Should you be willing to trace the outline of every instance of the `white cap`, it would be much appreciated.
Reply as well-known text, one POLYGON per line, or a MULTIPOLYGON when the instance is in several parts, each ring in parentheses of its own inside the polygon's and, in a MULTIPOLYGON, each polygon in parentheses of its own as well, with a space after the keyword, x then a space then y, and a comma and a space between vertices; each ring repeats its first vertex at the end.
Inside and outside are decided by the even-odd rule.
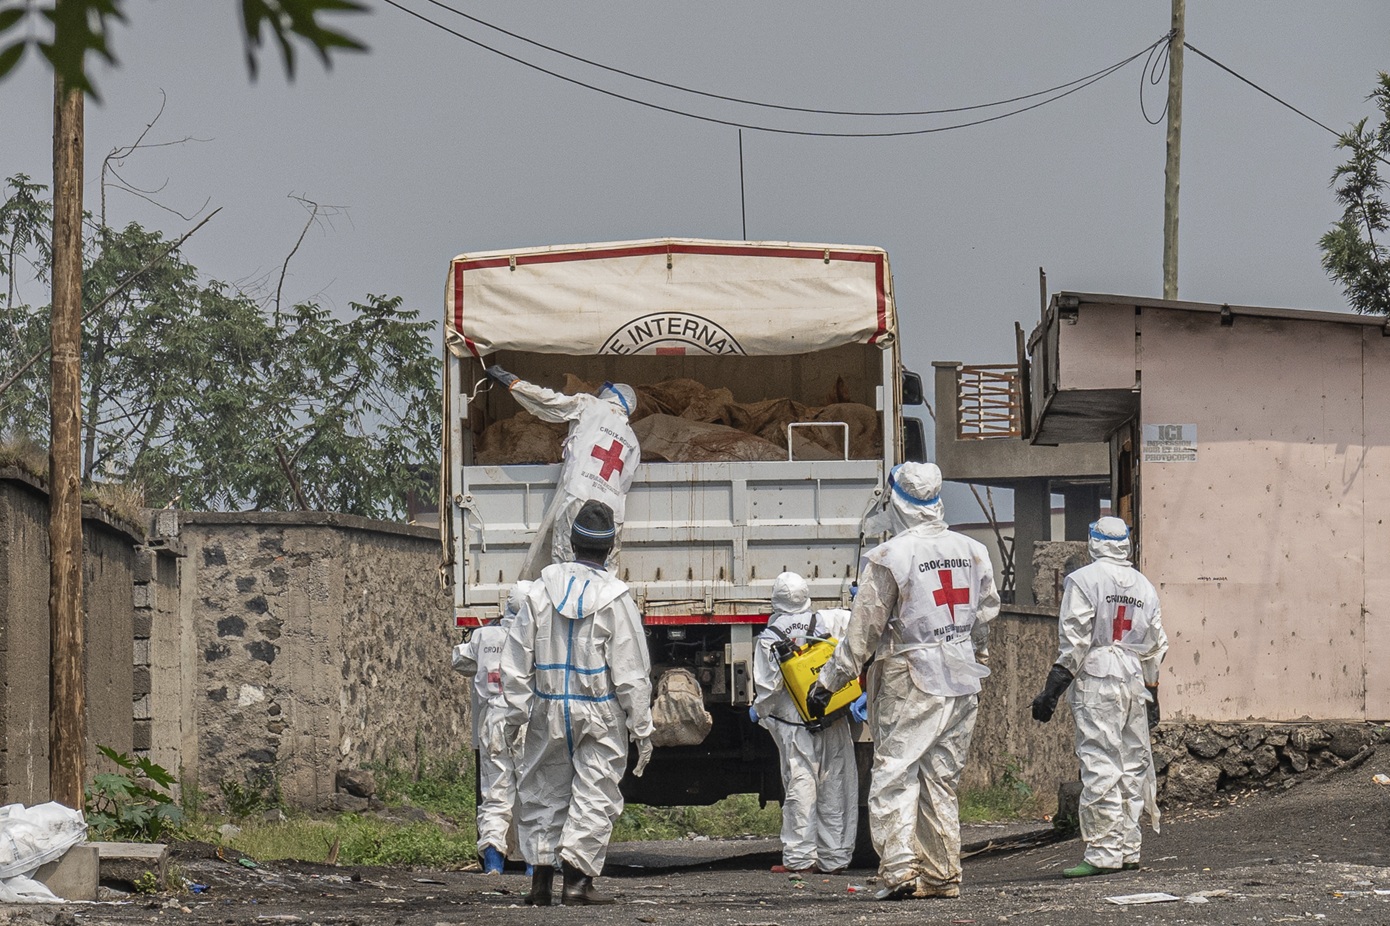
POLYGON ((1122 519, 1112 516, 1105 516, 1090 524, 1088 543, 1088 549, 1093 559, 1104 558, 1127 561, 1131 552, 1130 533, 1128 527, 1122 519))
POLYGON ((622 407, 625 413, 630 416, 635 412, 637 405, 637 396, 634 389, 626 384, 605 382, 599 391, 599 397, 604 398, 622 407))
POLYGON ((774 579, 771 600, 773 610, 782 613, 795 614, 809 611, 811 607, 808 584, 802 576, 793 572, 783 572, 774 579))
POLYGON ((894 511, 901 522, 901 528, 908 528, 919 524, 942 519, 944 510, 940 500, 940 491, 942 484, 942 475, 938 466, 932 463, 907 462, 895 467, 890 474, 891 500, 894 511))

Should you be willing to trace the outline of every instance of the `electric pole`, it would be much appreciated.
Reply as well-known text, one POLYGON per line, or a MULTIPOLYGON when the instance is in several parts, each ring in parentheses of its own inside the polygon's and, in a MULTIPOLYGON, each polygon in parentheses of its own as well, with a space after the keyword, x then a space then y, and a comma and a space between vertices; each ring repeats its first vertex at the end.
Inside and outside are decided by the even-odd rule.
POLYGON ((49 798, 74 809, 83 809, 86 733, 80 449, 82 270, 82 215, 84 163, 84 92, 68 87, 55 70, 53 158, 53 201, 49 492, 50 614, 49 798))
POLYGON ((1172 0, 1172 34, 1169 41, 1169 79, 1167 105, 1167 154, 1165 174, 1163 258, 1163 298, 1174 301, 1178 296, 1179 170, 1180 165, 1183 58, 1185 35, 1185 0, 1172 0))

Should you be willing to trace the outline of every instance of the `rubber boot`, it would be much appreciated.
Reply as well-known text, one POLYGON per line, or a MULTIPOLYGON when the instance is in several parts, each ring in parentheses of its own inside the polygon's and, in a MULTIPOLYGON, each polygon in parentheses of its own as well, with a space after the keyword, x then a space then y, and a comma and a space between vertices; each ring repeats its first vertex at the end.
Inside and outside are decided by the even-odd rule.
POLYGON ((524 895, 522 899, 526 905, 543 906, 552 905, 552 885, 554 873, 554 866, 544 865, 535 865, 533 870, 531 891, 524 895))
POLYGON ((481 847, 480 853, 483 864, 483 873, 488 874, 499 874, 503 873, 505 862, 504 856, 498 849, 490 845, 481 847))
POLYGON ((615 903, 613 898, 595 891, 592 884, 592 877, 584 874, 569 863, 562 860, 563 882, 562 903, 566 905, 603 905, 615 903))

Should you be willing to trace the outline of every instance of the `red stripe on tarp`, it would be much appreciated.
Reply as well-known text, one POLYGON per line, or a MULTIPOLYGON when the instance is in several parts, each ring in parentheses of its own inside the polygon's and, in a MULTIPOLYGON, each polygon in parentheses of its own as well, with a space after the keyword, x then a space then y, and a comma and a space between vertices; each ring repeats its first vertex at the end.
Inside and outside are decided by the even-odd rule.
POLYGON ((879 337, 887 333, 886 324, 886 295, 885 260, 878 260, 875 269, 878 331, 869 339, 868 344, 876 343, 879 337))
POLYGON ((763 624, 770 618, 770 614, 726 615, 645 615, 642 622, 647 625, 730 625, 763 624))
POLYGON ((455 279, 454 284, 454 323, 456 331, 463 337, 466 346, 473 355, 481 360, 481 355, 472 341, 463 331, 463 295, 464 291, 463 282, 463 268, 460 263, 455 263, 454 268, 455 279))

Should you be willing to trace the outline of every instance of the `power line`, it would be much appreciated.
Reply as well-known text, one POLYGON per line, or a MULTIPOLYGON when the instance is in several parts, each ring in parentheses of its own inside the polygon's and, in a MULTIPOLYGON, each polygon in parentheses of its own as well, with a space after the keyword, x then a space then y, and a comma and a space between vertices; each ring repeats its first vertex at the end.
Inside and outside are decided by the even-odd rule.
POLYGON ((1047 95, 1073 86, 1122 66, 1138 56, 1133 56, 1106 68, 1056 86, 1015 97, 984 103, 957 107, 911 111, 876 111, 824 109, 780 104, 714 93, 642 75, 581 56, 533 39, 467 13, 439 0, 425 0, 433 5, 482 26, 532 46, 577 62, 629 78, 658 86, 708 98, 751 106, 798 113, 860 117, 895 117, 949 114, 991 108, 1047 95))
POLYGON ((606 89, 557 72, 501 50, 449 27, 409 8, 394 0, 382 0, 387 4, 463 41, 523 66, 571 84, 620 100, 671 114, 709 123, 776 134, 813 137, 850 138, 879 138, 924 135, 981 125, 1024 113, 1064 98, 1109 76, 1169 39, 1167 34, 1133 55, 1090 76, 1064 92, 1032 104, 992 116, 967 122, 922 129, 876 132, 835 132, 788 129, 707 116, 659 104, 606 89))
POLYGON ((1310 116, 1247 78, 1188 43, 1184 42, 1184 47, 1210 62, 1271 99, 1341 139, 1343 133, 1337 131, 1310 116))

